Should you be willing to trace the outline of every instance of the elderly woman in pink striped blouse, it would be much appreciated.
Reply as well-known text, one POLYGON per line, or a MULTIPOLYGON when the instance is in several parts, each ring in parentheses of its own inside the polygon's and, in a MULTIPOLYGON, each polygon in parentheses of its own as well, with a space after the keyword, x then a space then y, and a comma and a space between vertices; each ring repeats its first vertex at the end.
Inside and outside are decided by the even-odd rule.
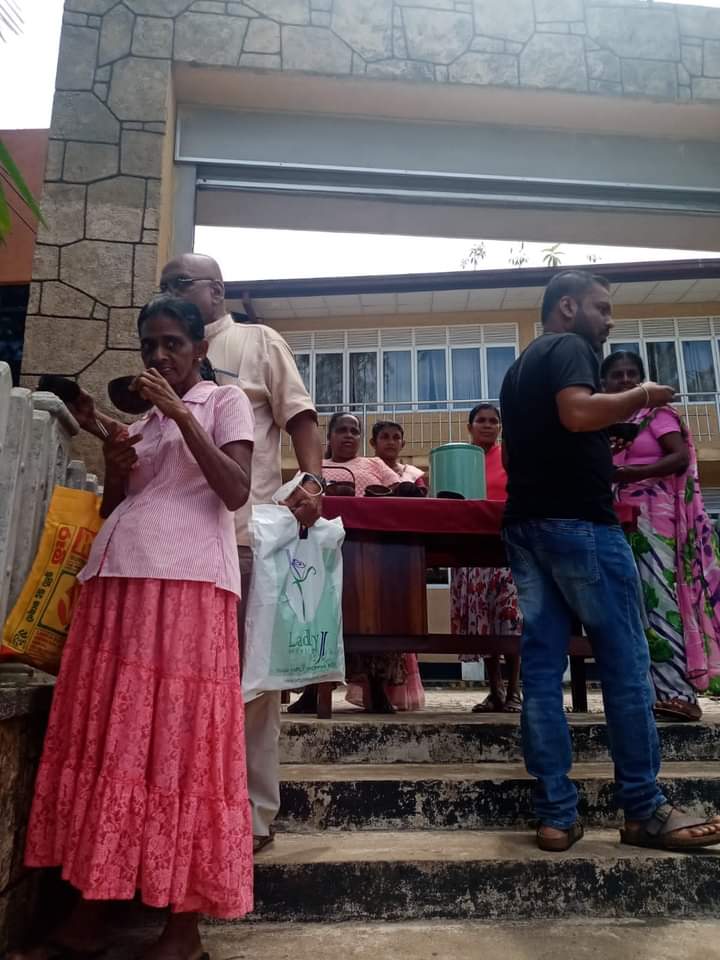
POLYGON ((249 401, 241 389, 203 380, 206 346, 200 312, 189 302, 160 297, 142 310, 138 324, 145 369, 133 386, 153 409, 128 429, 114 422, 104 448, 106 470, 102 514, 107 517, 80 578, 84 583, 64 653, 36 786, 25 857, 29 866, 62 866, 64 876, 81 894, 78 905, 49 942, 28 954, 37 960, 68 953, 91 954, 106 945, 102 902, 140 897, 147 906, 172 908, 163 936, 145 952, 153 960, 200 960, 202 948, 198 931, 198 913, 233 919, 252 910, 252 831, 247 789, 236 617, 240 580, 232 514, 246 501, 249 492, 254 423, 249 401))

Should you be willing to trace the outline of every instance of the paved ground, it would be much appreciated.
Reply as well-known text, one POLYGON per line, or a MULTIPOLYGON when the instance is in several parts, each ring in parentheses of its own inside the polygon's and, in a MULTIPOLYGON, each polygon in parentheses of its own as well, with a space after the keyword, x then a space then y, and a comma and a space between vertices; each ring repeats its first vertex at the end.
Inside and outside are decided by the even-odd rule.
POLYGON ((203 940, 213 960, 361 960, 479 960, 484 957, 502 960, 556 960, 561 957, 583 960, 710 960, 720 955, 720 922, 704 921, 651 922, 606 920, 489 924, 479 922, 345 923, 321 924, 251 924, 234 927, 209 927, 203 940))
MULTIPOLYGON (((473 705, 483 700, 488 692, 481 688, 465 689, 461 688, 426 689, 426 704, 422 713, 428 714, 445 713, 465 713, 470 711, 473 705)), ((345 702, 345 689, 335 690, 333 698, 333 713, 366 716, 361 709, 345 702)), ((706 718, 720 718, 720 698, 701 697, 699 701, 706 718)), ((602 713, 602 699, 599 690, 592 689, 588 693, 588 705, 590 713, 602 713)), ((566 690, 565 697, 566 708, 570 708, 571 704, 570 692, 566 690)), ((720 944, 717 955, 720 957, 720 944)))
MULTIPOLYGON (((494 922, 444 920, 400 922, 265 923, 257 922, 207 923, 202 930, 203 942, 211 960, 556 960, 565 956, 569 960, 715 960, 720 954, 720 920, 567 920, 560 921, 494 922)), ((160 914, 147 917, 129 933, 120 922, 106 960, 134 960, 158 936, 162 921, 160 914)))

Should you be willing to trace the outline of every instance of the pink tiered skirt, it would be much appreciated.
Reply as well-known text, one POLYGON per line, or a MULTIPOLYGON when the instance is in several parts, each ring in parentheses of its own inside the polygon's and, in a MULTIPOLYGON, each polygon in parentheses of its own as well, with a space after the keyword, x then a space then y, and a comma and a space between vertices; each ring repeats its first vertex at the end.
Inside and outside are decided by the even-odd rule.
POLYGON ((175 912, 200 911, 221 918, 239 917, 253 909, 252 831, 246 776, 243 703, 241 697, 235 596, 208 583, 95 577, 83 587, 63 656, 35 789, 26 850, 27 866, 62 866, 64 877, 88 899, 130 900, 138 891, 143 902, 154 907, 170 906, 175 912))

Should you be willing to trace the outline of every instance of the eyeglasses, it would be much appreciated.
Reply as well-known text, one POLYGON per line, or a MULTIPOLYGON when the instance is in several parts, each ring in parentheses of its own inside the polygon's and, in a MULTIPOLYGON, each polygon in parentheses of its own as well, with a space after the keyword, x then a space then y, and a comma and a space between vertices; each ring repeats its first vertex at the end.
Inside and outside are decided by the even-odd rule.
POLYGON ((170 292, 178 294, 182 293, 196 282, 209 281, 214 282, 218 278, 207 277, 193 278, 180 276, 161 281, 159 287, 160 293, 165 293, 170 292))

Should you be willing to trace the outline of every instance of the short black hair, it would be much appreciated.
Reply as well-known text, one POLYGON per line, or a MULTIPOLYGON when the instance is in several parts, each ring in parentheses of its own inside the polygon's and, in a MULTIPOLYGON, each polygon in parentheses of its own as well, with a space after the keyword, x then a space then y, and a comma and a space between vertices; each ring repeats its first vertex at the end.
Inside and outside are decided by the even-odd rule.
MULTIPOLYGON (((161 314, 165 314, 174 318, 193 342, 201 342, 205 337, 204 322, 199 309, 192 303, 186 300, 166 294, 161 294, 143 306, 138 316, 137 323, 138 336, 141 336, 142 326, 150 319, 161 314)), ((216 381, 215 372, 210 362, 206 356, 202 361, 200 370, 203 380, 216 381)))
POLYGON ((554 308, 562 297, 569 296, 578 301, 596 284, 602 286, 605 290, 610 290, 610 282, 604 277, 586 271, 576 270, 559 272, 550 280, 544 292, 541 309, 541 322, 545 327, 554 308))
POLYGON ((636 352, 628 350, 621 350, 610 353, 603 361, 600 370, 600 376, 602 380, 606 379, 608 374, 612 369, 616 363, 623 361, 631 362, 638 371, 642 380, 646 379, 645 367, 642 358, 636 352))
POLYGON ((382 421, 377 421, 372 428, 372 439, 375 441, 383 429, 398 429, 404 440, 404 430, 401 424, 393 421, 386 420, 382 421))
POLYGON ((475 418, 480 411, 489 409, 495 412, 500 422, 501 420, 501 416, 500 411, 497 406, 489 402, 480 402, 471 409, 468 416, 468 425, 472 426, 475 418))

